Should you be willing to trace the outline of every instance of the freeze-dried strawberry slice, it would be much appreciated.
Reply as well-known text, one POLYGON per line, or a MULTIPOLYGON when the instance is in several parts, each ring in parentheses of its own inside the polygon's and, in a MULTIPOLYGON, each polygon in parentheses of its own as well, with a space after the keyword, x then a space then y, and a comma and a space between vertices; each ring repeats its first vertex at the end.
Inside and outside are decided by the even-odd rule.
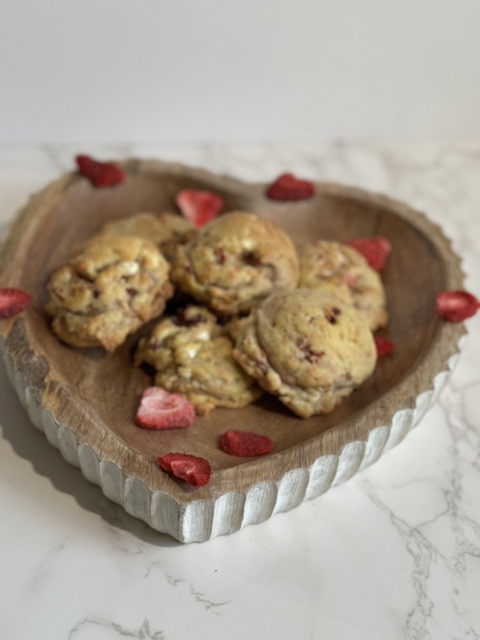
POLYGON ((159 457, 157 461, 161 469, 167 472, 193 486, 203 486, 207 484, 211 477, 212 471, 210 463, 205 459, 194 455, 175 452, 171 452, 159 457))
POLYGON ((380 336, 374 336, 374 339, 378 357, 382 357, 390 354, 394 352, 395 348, 394 344, 391 340, 384 338, 380 336))
POLYGON ((234 430, 229 430, 220 437, 218 444, 219 448, 226 453, 240 457, 256 456, 263 455, 270 452, 273 448, 273 444, 271 440, 268 436, 250 432, 234 430))
POLYGON ((296 178, 292 173, 286 173, 279 176, 267 189, 266 194, 269 199, 281 201, 297 201, 312 198, 315 192, 314 184, 309 181, 296 178))
POLYGON ((121 168, 111 163, 102 162, 95 160, 89 156, 85 155, 77 155, 75 159, 79 172, 90 180, 95 187, 106 187, 115 185, 124 181, 126 174, 121 168))
POLYGON ((193 425, 195 418, 195 409, 188 399, 177 393, 171 393, 160 387, 148 387, 144 392, 135 418, 136 424, 141 427, 148 429, 153 429, 184 428, 193 425))
POLYGON ((436 307, 435 311, 437 316, 446 321, 454 323, 461 322, 475 314, 480 307, 480 303, 476 297, 466 291, 456 290, 451 291, 446 291, 441 293, 436 296, 436 307))
POLYGON ((32 302, 31 294, 24 290, 17 288, 0 288, 0 319, 4 319, 12 317, 19 314, 30 306, 32 302))
POLYGON ((384 267, 391 252, 391 245, 388 239, 382 236, 374 236, 368 237, 356 238, 349 241, 348 245, 354 248, 364 256, 370 266, 377 271, 381 271, 384 267))
POLYGON ((178 193, 176 199, 176 203, 180 210, 183 216, 198 228, 202 227, 214 219, 218 217, 224 204, 224 199, 220 196, 205 190, 184 189, 178 193))

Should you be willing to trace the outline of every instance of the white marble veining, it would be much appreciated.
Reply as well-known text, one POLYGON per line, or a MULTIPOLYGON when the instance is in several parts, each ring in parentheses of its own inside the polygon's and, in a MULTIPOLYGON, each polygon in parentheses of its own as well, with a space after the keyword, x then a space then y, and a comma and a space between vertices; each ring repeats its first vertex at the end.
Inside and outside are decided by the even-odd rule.
MULTIPOLYGON (((202 544, 182 545, 150 529, 104 497, 98 488, 86 482, 29 422, 0 368, 0 638, 11 640, 117 640, 121 638, 167 640, 207 637, 213 640, 275 637, 279 639, 392 640, 471 640, 480 638, 480 398, 480 319, 479 315, 467 322, 470 335, 458 365, 439 401, 404 442, 344 484, 288 513, 276 515, 266 522, 202 544)), ((202 144, 195 147, 132 146, 78 149, 68 148, 0 149, 0 224, 8 221, 31 193, 73 166, 72 156, 81 150, 102 157, 138 156, 177 160, 255 181, 269 179, 285 169, 320 180, 334 181, 384 192, 422 210, 443 227, 464 259, 467 289, 480 295, 480 159, 480 141, 455 140, 375 144, 339 142, 294 146, 262 144, 252 148, 202 144)))

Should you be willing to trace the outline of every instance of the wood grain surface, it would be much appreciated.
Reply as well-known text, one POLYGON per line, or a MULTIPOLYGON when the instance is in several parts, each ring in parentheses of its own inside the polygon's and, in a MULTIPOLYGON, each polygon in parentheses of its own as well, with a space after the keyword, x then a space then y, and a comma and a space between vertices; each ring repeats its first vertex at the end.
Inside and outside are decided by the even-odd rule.
POLYGON ((390 424, 397 410, 412 408, 418 395, 431 388, 435 374, 446 369, 449 357, 457 351, 457 342, 464 332, 464 326, 443 323, 434 316, 435 295, 443 290, 463 288, 463 276, 460 263, 440 229, 419 212, 382 196, 333 184, 317 184, 315 197, 307 201, 287 204, 270 201, 264 197, 265 185, 244 183, 229 177, 213 175, 201 170, 166 163, 133 159, 122 162, 129 174, 124 184, 112 188, 94 189, 86 179, 74 173, 63 177, 32 198, 13 223, 0 256, 0 286, 18 286, 31 291, 34 297, 34 306, 18 318, 0 321, 5 350, 13 359, 15 368, 25 376, 28 385, 39 393, 42 407, 75 433, 78 442, 92 447, 99 459, 116 463, 128 477, 138 478, 153 491, 165 491, 179 504, 197 500, 210 500, 232 491, 244 491, 263 480, 279 480, 291 469, 307 467, 324 454, 339 454, 347 443, 365 439, 372 428, 390 424), (69 251, 94 234, 105 221, 122 218, 139 211, 175 211, 174 197, 182 188, 204 188, 221 194, 226 200, 225 210, 243 209, 271 219, 288 231, 301 250, 302 243, 319 238, 347 241, 357 236, 384 235, 392 242, 392 252, 383 275, 391 321, 383 333, 396 343, 395 355, 380 360, 373 376, 329 415, 302 419, 294 416, 274 398, 266 396, 247 408, 237 410, 217 409, 205 417, 198 417, 192 429, 151 432, 135 427, 134 416, 142 391, 151 381, 145 372, 131 365, 131 350, 139 336, 133 336, 116 352, 108 354, 99 349, 76 350, 59 342, 49 329, 49 320, 42 309, 46 299, 45 284, 53 268, 62 263, 69 251), (196 490, 172 479, 156 467, 155 458, 169 451, 181 451, 207 457, 215 472, 209 485, 196 490), (229 428, 247 429, 270 435, 275 445, 271 455, 251 460, 232 457, 217 449, 218 436, 229 428))

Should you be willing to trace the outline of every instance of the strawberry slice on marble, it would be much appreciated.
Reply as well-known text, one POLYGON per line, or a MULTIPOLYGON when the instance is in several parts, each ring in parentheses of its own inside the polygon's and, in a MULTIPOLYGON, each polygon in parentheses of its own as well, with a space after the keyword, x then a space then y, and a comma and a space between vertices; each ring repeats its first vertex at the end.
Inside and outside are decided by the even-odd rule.
POLYGON ((98 161, 87 155, 77 155, 75 159, 79 172, 85 177, 89 179, 92 185, 99 188, 113 186, 124 181, 126 177, 125 171, 112 163, 98 161))

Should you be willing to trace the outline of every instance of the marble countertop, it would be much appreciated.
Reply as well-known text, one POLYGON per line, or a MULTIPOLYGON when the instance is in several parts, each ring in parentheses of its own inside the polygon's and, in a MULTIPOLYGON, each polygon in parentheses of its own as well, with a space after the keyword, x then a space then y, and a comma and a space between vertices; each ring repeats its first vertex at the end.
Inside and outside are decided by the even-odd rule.
MULTIPOLYGON (((438 402, 401 444, 383 455, 378 462, 322 496, 258 525, 199 544, 183 545, 150 529, 104 497, 98 488, 88 483, 77 469, 70 466, 29 421, 7 381, 4 367, 0 363, 0 637, 10 640, 112 640, 129 638, 141 640, 182 640, 192 638, 243 640, 247 638, 358 640, 472 640, 480 637, 480 434, 480 314, 466 322, 470 333, 458 364, 438 402)), ((0 226, 9 221, 31 194, 73 166, 73 155, 83 151, 101 158, 133 156, 174 160, 255 181, 269 180, 288 169, 302 176, 363 187, 404 200, 440 224, 464 260, 467 289, 480 296, 480 160, 480 139, 375 144, 338 142, 301 145, 241 145, 153 146, 0 148, 0 226)))

